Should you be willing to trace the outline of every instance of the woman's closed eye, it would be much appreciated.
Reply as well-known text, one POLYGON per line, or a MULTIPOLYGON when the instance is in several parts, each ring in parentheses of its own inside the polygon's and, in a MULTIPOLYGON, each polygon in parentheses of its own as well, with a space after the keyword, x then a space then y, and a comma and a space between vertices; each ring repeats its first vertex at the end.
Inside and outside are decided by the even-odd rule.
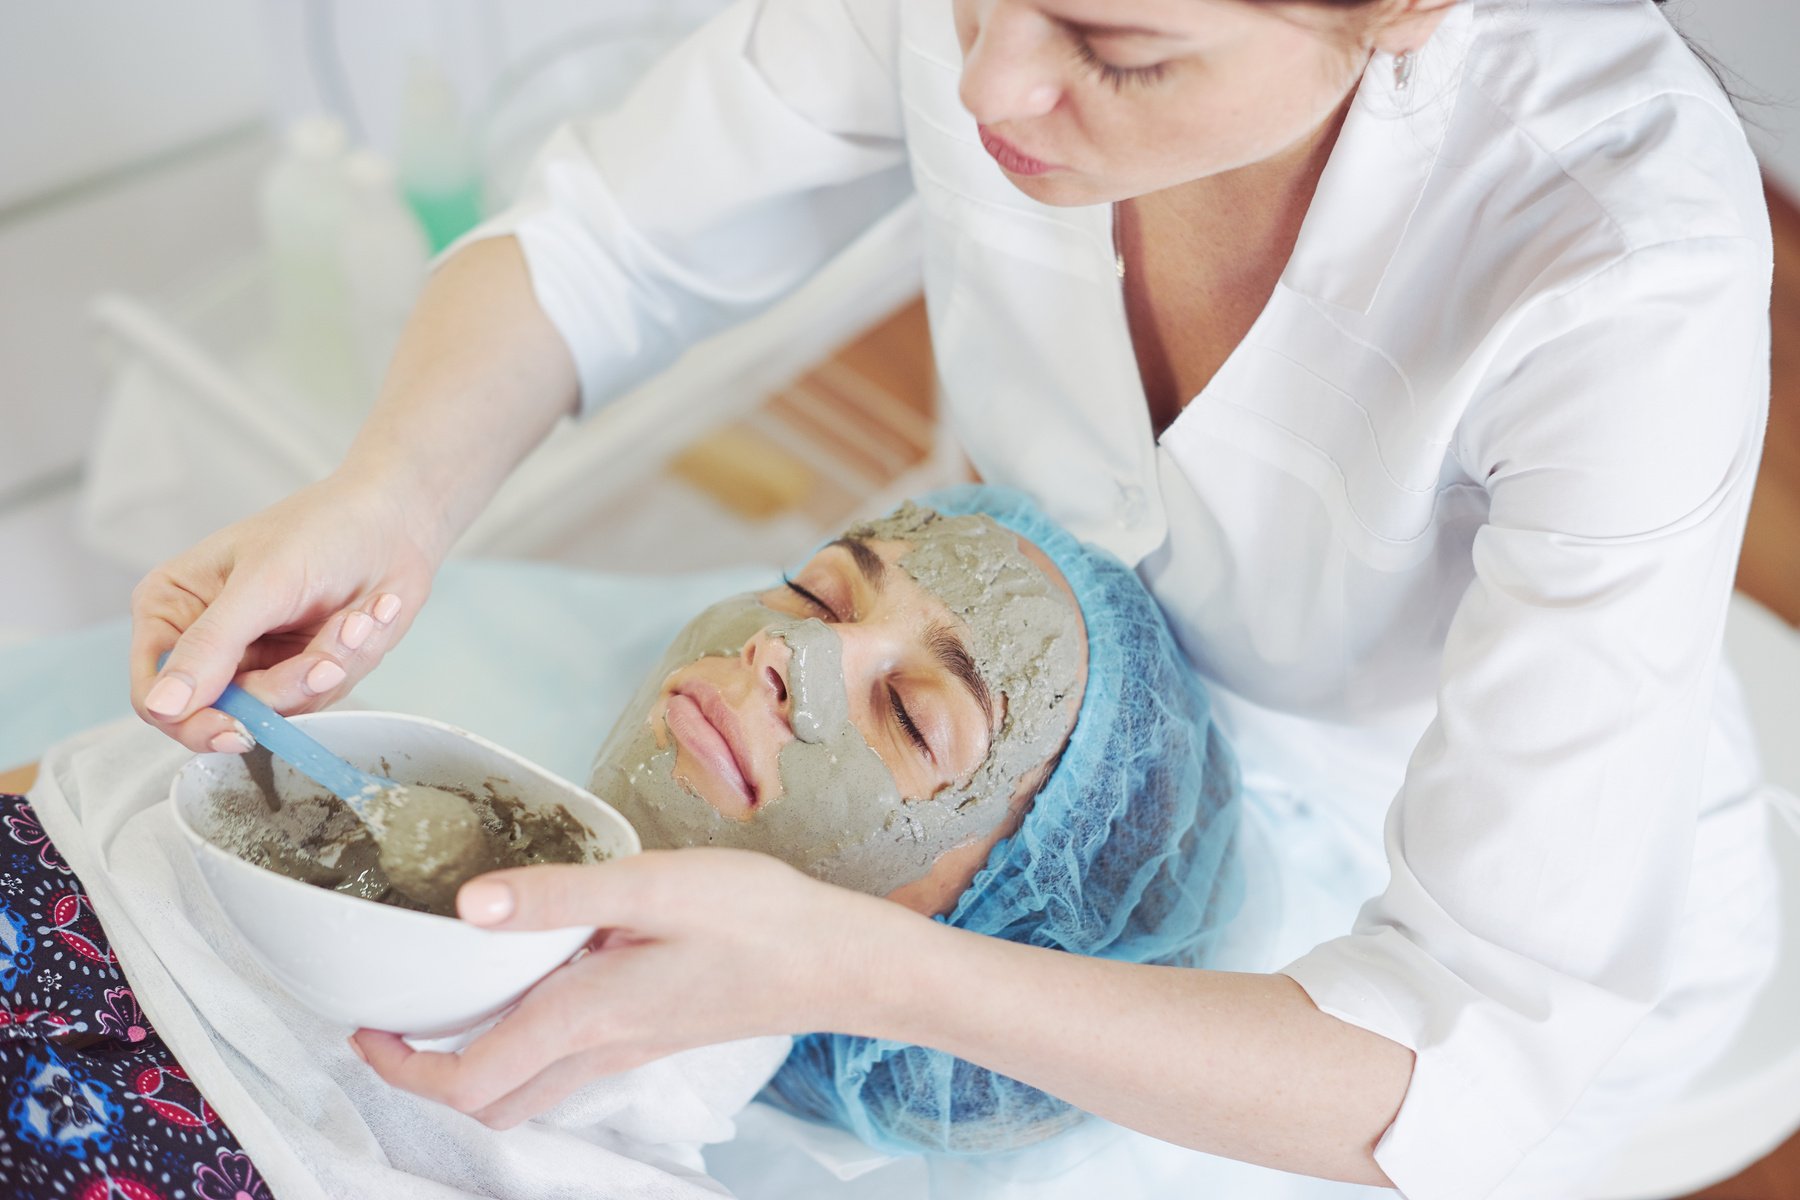
POLYGON ((783 580, 785 586, 805 603, 818 611, 828 622, 839 622, 842 618, 823 600, 815 593, 784 575, 783 580))
POLYGON ((936 758, 928 741, 908 711, 898 689, 889 684, 886 689, 890 706, 895 719, 905 734, 927 758, 935 762, 936 758))
POLYGON ((1120 91, 1128 84, 1150 86, 1159 81, 1166 70, 1166 63, 1155 63, 1138 67, 1119 66, 1104 59, 1084 37, 1072 34, 1072 43, 1076 59, 1113 90, 1120 91))

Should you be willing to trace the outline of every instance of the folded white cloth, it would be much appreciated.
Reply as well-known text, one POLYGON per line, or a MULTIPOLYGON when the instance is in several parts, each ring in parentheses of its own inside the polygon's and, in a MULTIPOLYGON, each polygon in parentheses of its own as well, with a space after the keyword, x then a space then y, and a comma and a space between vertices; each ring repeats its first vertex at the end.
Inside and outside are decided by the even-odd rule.
POLYGON ((46 753, 30 799, 48 833, 83 883, 140 1004, 179 1062, 225 1120, 280 1200, 338 1197, 446 1200, 451 1197, 621 1197, 681 1200, 729 1193, 705 1175, 699 1147, 733 1137, 735 1117, 779 1066, 790 1045, 786 1037, 764 1038, 689 1051, 592 1084, 534 1122, 503 1132, 387 1085, 355 1056, 345 1040, 350 1030, 320 1018, 281 990, 251 957, 203 883, 166 800, 170 779, 188 753, 155 731, 131 719, 77 736, 46 753))

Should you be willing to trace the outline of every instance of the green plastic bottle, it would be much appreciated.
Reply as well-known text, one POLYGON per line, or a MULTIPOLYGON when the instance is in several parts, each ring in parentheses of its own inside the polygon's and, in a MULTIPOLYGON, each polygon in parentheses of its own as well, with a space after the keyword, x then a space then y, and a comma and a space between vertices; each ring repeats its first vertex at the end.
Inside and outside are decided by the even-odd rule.
POLYGON ((432 60, 417 57, 410 67, 404 97, 397 158, 401 192, 422 225, 434 255, 476 225, 483 216, 479 173, 454 88, 432 60))

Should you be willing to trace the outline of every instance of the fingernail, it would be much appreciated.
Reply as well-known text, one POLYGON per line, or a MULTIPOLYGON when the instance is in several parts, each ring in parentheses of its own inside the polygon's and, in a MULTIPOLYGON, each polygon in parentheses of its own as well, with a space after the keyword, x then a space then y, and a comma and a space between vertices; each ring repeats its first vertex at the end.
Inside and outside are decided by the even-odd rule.
POLYGON ((253 742, 246 736, 236 731, 227 730, 216 735, 209 741, 209 747, 214 753, 235 754, 242 754, 251 749, 253 742))
POLYGON ((510 917, 514 910, 514 898, 510 887, 500 882, 489 880, 476 880, 462 885, 457 898, 458 913, 464 920, 481 925, 496 924, 510 917))
POLYGON ((358 1059, 359 1059, 367 1066, 368 1061, 367 1056, 353 1035, 346 1039, 349 1046, 358 1059))
POLYGON ((359 649, 373 628, 373 620, 368 614, 358 611, 347 615, 340 630, 340 640, 343 646, 352 651, 359 649))
POLYGON ((387 593, 377 598, 372 608, 373 618, 384 625, 391 623, 401 610, 402 606, 402 601, 396 594, 387 593))
POLYGON ((175 717, 183 711, 191 699, 194 689, 192 683, 184 677, 176 675, 163 675, 145 697, 145 707, 160 716, 175 717))
POLYGON ((343 667, 330 660, 321 660, 305 675, 305 683, 308 689, 316 694, 321 694, 334 688, 346 679, 346 673, 343 667))

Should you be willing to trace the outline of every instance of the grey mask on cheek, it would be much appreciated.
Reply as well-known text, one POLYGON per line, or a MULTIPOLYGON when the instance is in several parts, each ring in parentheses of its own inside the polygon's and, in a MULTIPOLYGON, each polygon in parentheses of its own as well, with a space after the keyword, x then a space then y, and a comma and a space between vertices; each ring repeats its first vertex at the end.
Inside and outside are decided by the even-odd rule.
POLYGON ((598 756, 589 788, 613 805, 634 825, 647 849, 707 845, 751 850, 769 854, 818 879, 881 896, 926 873, 946 844, 927 835, 928 822, 903 802, 891 773, 850 721, 838 634, 820 620, 797 620, 763 606, 753 593, 728 599, 706 610, 682 632, 614 730, 598 756), (706 655, 737 654, 751 637, 764 630, 786 642, 791 652, 787 682, 794 739, 779 754, 781 795, 764 799, 751 819, 740 821, 723 816, 676 777, 674 743, 660 747, 648 718, 670 673, 706 655))
POLYGON ((840 638, 831 627, 815 619, 798 620, 763 606, 753 593, 730 598, 702 612, 676 639, 609 737, 596 760, 589 787, 632 822, 647 849, 710 845, 765 852, 818 879, 879 896, 925 876, 943 853, 992 832, 1006 814, 1018 780, 1056 751, 1067 725, 1062 703, 1078 671, 1075 616, 1041 571, 1020 553, 1013 536, 987 518, 946 518, 909 504, 885 521, 853 531, 861 537, 906 539, 914 544, 900 564, 969 626, 980 671, 1007 703, 1006 716, 988 754, 969 780, 925 799, 904 800, 887 767, 850 721, 840 638), (706 655, 737 655, 749 639, 765 629, 791 649, 787 683, 794 739, 779 752, 782 793, 761 803, 751 820, 724 817, 675 777, 675 746, 660 747, 648 718, 670 673, 706 655))

